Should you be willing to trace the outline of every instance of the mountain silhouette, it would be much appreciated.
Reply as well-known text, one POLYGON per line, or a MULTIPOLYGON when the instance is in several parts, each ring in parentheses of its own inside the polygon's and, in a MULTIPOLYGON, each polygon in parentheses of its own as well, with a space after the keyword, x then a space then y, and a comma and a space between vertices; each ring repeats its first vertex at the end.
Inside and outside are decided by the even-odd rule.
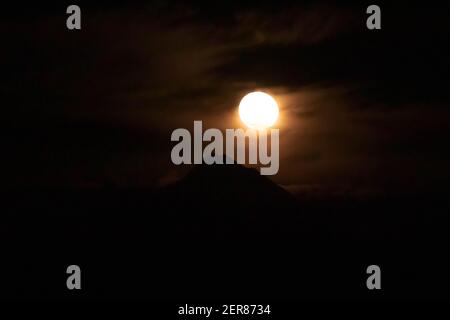
POLYGON ((202 202, 207 204, 214 202, 218 208, 233 208, 237 210, 242 210, 242 209, 254 211, 281 208, 295 205, 296 200, 292 195, 265 176, 263 176, 255 169, 236 164, 218 165, 204 165, 196 165, 186 176, 168 188, 172 192, 180 199, 189 203, 194 202, 200 205, 202 202))
POLYGON ((14 249, 7 253, 5 274, 14 274, 3 287, 9 295, 31 297, 72 297, 73 292, 66 290, 61 276, 69 264, 78 263, 88 277, 82 293, 90 297, 173 299, 252 299, 363 296, 369 294, 365 287, 365 270, 369 264, 378 263, 387 270, 401 266, 397 274, 402 275, 391 290, 393 296, 431 291, 435 286, 422 282, 415 270, 426 270, 430 275, 435 271, 426 260, 416 261, 417 251, 443 253, 447 238, 446 225, 440 215, 428 216, 431 202, 443 216, 448 210, 448 200, 425 199, 423 203, 406 199, 343 201, 334 199, 298 200, 271 180, 254 169, 235 164, 225 165, 196 165, 180 180, 159 190, 150 189, 60 190, 46 190, 9 193, 4 202, 7 209, 3 217, 2 239, 4 243, 14 243, 14 249), (430 231, 431 219, 441 222, 430 231), (403 265, 418 266, 405 271, 403 265), (407 221, 408 230, 402 229, 407 221), (34 285, 29 287, 31 276, 34 285))

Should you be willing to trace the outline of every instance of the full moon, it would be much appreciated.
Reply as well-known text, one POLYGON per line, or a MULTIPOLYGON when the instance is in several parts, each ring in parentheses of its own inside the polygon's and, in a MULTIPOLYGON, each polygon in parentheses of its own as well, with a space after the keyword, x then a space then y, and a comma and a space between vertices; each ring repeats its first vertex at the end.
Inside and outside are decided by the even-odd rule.
POLYGON ((262 92, 253 92, 244 96, 241 101, 239 107, 239 113, 240 117, 244 124, 250 128, 260 130, 265 129, 272 126, 276 121, 278 117, 279 113, 279 108, 277 103, 274 98, 266 93, 262 92))

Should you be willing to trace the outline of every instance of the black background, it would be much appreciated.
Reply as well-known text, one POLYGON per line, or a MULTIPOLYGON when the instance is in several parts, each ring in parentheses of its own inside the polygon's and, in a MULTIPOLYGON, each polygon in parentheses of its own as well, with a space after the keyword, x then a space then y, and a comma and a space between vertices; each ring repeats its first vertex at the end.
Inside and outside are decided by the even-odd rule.
MULTIPOLYGON (((161 172, 170 169, 170 123, 142 131, 136 124, 136 113, 128 114, 129 105, 119 108, 109 96, 115 90, 132 91, 144 85, 139 69, 145 65, 130 47, 122 60, 98 46, 90 17, 110 13, 130 18, 158 9, 167 13, 176 7, 183 12, 196 11, 195 15, 175 19, 174 27, 192 18, 194 24, 230 26, 234 13, 243 10, 259 12, 290 8, 290 2, 263 3, 201 2, 190 3, 157 1, 149 3, 118 3, 79 4, 83 14, 82 31, 65 30, 65 4, 40 3, 3 6, 1 27, 2 101, 2 191, 1 216, 2 276, 1 294, 3 298, 109 299, 144 299, 176 301, 182 305, 191 301, 251 301, 258 304, 278 300, 318 299, 377 299, 448 298, 448 256, 449 170, 448 70, 448 19, 445 5, 417 2, 382 4, 382 31, 365 30, 365 9, 369 3, 320 2, 326 8, 347 8, 352 14, 361 12, 361 17, 350 24, 350 35, 332 34, 325 41, 310 45, 299 42, 276 44, 244 50, 233 63, 218 66, 214 73, 224 79, 258 80, 261 86, 281 85, 287 88, 301 88, 309 83, 362 84, 354 96, 355 105, 383 105, 388 122, 374 122, 375 132, 386 132, 393 144, 386 144, 380 139, 366 150, 380 165, 367 175, 370 186, 390 192, 362 197, 338 197, 323 190, 318 198, 288 192, 251 170, 236 166, 187 168, 189 173, 175 183, 162 187, 156 183, 161 172), (72 264, 80 265, 82 272, 82 290, 77 292, 66 289, 66 267, 72 264), (382 291, 369 291, 366 287, 366 267, 372 264, 380 265, 382 272, 382 291), (396 129, 409 133, 398 139, 389 125, 390 109, 403 110, 416 121, 395 123, 396 129), (394 149, 403 159, 400 165, 386 166, 383 161, 392 155, 394 149), (103 170, 105 161, 110 158, 119 159, 109 172, 103 170), (421 104, 423 120, 408 109, 421 104), (92 189, 86 176, 98 178, 100 185, 92 189), (128 119, 119 124, 110 118, 111 114, 128 119), (144 149, 147 158, 133 157, 144 149), (124 173, 117 174, 117 168, 132 168, 124 173), (405 175, 399 173, 402 167, 410 168, 405 175), (422 120, 421 128, 410 127, 422 120)), ((178 101, 196 101, 203 93, 182 90, 155 102, 150 115, 166 114, 186 107, 176 105, 178 101), (160 110, 157 106, 166 104, 175 108, 160 110)), ((119 47, 133 34, 109 34, 107 49, 115 40, 119 47)), ((296 164, 287 164, 287 175, 297 172, 296 164)), ((304 6, 316 7, 315 3, 305 1, 304 6)), ((332 180, 348 182, 345 176, 332 180)), ((281 23, 280 30, 292 28, 281 23)), ((202 112, 201 107, 192 107, 195 112, 202 112)), ((229 99, 222 91, 217 96, 229 99)), ((157 73, 152 81, 159 82, 157 73)))

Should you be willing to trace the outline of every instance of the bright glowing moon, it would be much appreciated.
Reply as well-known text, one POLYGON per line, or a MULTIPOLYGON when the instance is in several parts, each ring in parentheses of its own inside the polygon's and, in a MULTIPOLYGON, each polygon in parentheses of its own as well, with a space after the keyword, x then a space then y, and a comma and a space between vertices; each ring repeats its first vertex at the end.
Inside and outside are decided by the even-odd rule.
POLYGON ((239 114, 242 121, 250 128, 259 130, 264 129, 271 127, 275 123, 277 119, 279 114, 279 110, 278 105, 274 98, 267 94, 263 92, 252 92, 243 97, 240 103, 239 108, 239 114))

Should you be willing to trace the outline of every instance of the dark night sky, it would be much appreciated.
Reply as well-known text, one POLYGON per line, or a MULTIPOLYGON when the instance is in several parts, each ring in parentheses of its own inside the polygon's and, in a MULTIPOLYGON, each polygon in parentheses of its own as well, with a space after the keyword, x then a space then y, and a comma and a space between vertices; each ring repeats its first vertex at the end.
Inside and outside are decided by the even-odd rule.
POLYGON ((286 2, 233 4, 229 1, 201 3, 155 1, 144 3, 90 5, 79 2, 82 12, 82 31, 68 31, 65 26, 65 4, 43 5, 39 8, 4 8, 0 22, 1 60, 2 184, 4 188, 27 187, 94 187, 109 184, 126 187, 160 185, 176 179, 184 171, 170 163, 171 132, 178 127, 191 128, 194 120, 203 120, 206 127, 233 128, 240 124, 236 120, 237 104, 245 93, 258 89, 273 93, 281 108, 280 131, 281 141, 280 170, 273 180, 295 192, 369 194, 400 192, 436 191, 447 186, 450 176, 449 50, 447 46, 450 36, 447 13, 441 4, 399 2, 394 6, 377 2, 382 10, 382 30, 370 31, 365 27, 367 2, 356 5, 342 2, 286 2))

